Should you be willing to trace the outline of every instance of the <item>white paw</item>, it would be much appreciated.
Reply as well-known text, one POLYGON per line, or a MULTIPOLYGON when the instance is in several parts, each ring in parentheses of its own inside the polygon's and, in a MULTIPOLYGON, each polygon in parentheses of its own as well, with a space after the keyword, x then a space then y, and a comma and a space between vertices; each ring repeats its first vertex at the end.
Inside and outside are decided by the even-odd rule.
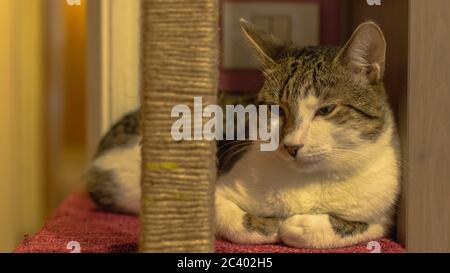
POLYGON ((244 244, 269 244, 279 242, 278 227, 279 229, 280 222, 276 220, 271 220, 253 216, 247 214, 243 216, 241 221, 230 221, 226 223, 216 222, 216 230, 218 235, 227 239, 235 243, 244 244))
POLYGON ((278 230, 280 224, 280 220, 268 218, 263 218, 251 215, 241 210, 235 203, 228 200, 221 195, 220 191, 216 191, 216 213, 215 217, 216 223, 216 237, 223 238, 235 243, 244 244, 270 244, 279 242, 278 230))
POLYGON ((309 248, 314 248, 329 247, 335 235, 334 234, 327 215, 323 214, 324 215, 296 215, 289 218, 282 223, 279 230, 280 239, 284 243, 289 246, 300 248, 304 247, 309 248))
POLYGON ((217 230, 217 236, 224 238, 234 243, 243 244, 271 244, 276 243, 280 241, 280 239, 277 233, 268 235, 265 235, 254 232, 249 232, 243 229, 225 229, 217 230))

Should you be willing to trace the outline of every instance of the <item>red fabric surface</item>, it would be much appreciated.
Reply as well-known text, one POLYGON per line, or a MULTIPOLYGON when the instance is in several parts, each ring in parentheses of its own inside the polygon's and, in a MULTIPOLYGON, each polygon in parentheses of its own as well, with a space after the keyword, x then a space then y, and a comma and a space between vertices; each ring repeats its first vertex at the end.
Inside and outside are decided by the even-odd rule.
MULTIPOLYGON (((68 242, 75 241, 79 243, 81 252, 108 253, 127 252, 136 252, 137 246, 139 225, 138 218, 134 216, 110 213, 98 210, 86 193, 74 193, 66 199, 48 220, 40 231, 33 235, 26 236, 21 244, 14 250, 19 253, 28 252, 72 252, 67 248, 68 242)), ((318 249, 300 249, 292 248, 282 245, 241 245, 219 240, 215 243, 216 252, 223 253, 324 253, 365 253, 369 252, 365 243, 347 248, 316 250, 318 249)), ((398 244, 386 239, 380 239, 381 252, 397 253, 405 250, 398 244)))

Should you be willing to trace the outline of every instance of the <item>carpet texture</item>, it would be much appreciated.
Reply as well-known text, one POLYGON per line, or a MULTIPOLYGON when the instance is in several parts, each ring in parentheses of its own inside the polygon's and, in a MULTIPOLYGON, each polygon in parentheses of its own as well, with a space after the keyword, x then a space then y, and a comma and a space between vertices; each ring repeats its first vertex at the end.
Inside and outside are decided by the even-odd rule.
MULTIPOLYGON (((138 218, 134 216, 109 213, 97 209, 86 193, 72 193, 56 210, 48 220, 40 231, 33 235, 26 236, 21 244, 14 251, 18 253, 41 252, 71 252, 73 248, 68 247, 69 242, 75 241, 79 243, 81 252, 96 253, 113 253, 136 252, 137 248, 139 224, 138 218)), ((334 249, 300 249, 292 248, 282 245, 241 245, 219 240, 215 244, 216 252, 221 253, 367 253, 371 251, 367 249, 366 243, 350 247, 334 249)), ((387 239, 379 239, 381 253, 400 253, 405 251, 399 244, 387 239)))

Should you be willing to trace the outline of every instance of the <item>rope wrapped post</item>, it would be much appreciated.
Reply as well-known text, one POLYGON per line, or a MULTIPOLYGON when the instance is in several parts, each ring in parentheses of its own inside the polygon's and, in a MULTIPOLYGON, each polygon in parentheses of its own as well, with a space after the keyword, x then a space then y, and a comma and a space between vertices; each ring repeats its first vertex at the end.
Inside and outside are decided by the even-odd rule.
POLYGON ((142 151, 142 171, 141 184, 142 190, 140 224, 140 252, 212 252, 214 235, 214 186, 216 175, 216 150, 215 143, 207 140, 175 141, 171 134, 171 127, 176 118, 171 117, 172 108, 176 105, 186 105, 193 109, 195 96, 202 97, 203 105, 216 104, 218 75, 218 40, 217 35, 218 5, 216 0, 141 0, 141 113, 142 151))

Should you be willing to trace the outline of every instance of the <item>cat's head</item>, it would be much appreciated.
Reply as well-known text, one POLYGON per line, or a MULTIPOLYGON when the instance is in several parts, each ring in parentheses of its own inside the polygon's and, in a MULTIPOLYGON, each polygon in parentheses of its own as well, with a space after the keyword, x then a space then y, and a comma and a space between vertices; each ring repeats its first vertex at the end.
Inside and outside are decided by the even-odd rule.
POLYGON ((312 172, 326 170, 345 170, 365 165, 377 151, 382 143, 391 141, 391 114, 384 89, 383 78, 385 67, 386 44, 383 32, 375 23, 369 22, 361 24, 342 48, 334 48, 314 46, 304 47, 282 42, 274 36, 258 30, 241 19, 242 30, 256 54, 266 78, 265 83, 258 96, 260 104, 280 105, 280 145, 276 153, 296 168, 302 171, 312 172))

